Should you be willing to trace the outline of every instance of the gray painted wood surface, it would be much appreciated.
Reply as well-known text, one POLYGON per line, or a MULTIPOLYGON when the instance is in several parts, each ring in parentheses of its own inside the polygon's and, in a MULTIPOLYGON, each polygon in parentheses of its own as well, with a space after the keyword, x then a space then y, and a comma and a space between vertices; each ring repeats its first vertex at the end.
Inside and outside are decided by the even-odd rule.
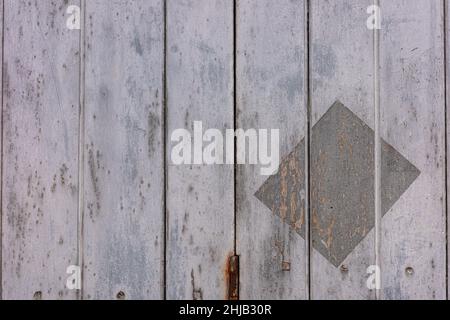
MULTIPOLYGON (((1 156, 0 165, 0 237, 2 234, 2 216, 3 209, 2 207, 3 185, 3 137, 2 139, 3 134, 0 134, 0 158, 1 156)), ((0 86, 1 94, 2 92, 1 103, 2 107, 0 113, 0 132, 3 133, 3 67, 2 68, 1 74, 2 80, 0 86)), ((3 66, 3 41, 0 47, 1 52, 0 57, 1 66, 3 66)), ((2 296, 2 272, 0 272, 0 300, 2 296)), ((1 22, 0 30, 3 36, 3 21, 4 15, 3 17, 3 13, 0 18, 0 24, 1 22)), ((3 249, 0 244, 0 266, 3 265, 2 255, 3 249)), ((2 13, 4 4, 2 0, 0 2, 0 9, 2 13)), ((3 268, 4 267, 0 267, 2 271, 3 268)))
MULTIPOLYGON (((354 1, 350 0, 338 1, 311 1, 311 43, 311 113, 312 123, 314 127, 335 102, 339 101, 365 123, 374 129, 373 48, 373 32, 366 27, 366 8, 372 4, 372 0, 354 1)), ((325 167, 323 161, 334 161, 339 154, 335 152, 321 156, 322 146, 318 144, 323 136, 331 141, 336 134, 330 127, 311 137, 311 153, 321 155, 311 159, 311 225, 312 241, 318 241, 314 233, 320 233, 326 243, 336 241, 339 236, 334 229, 336 221, 322 221, 322 214, 327 213, 338 216, 345 216, 344 213, 353 214, 350 221, 365 216, 363 212, 369 210, 368 201, 362 198, 356 202, 364 207, 349 207, 343 197, 347 193, 342 191, 353 181, 357 181, 364 170, 370 170, 369 166, 358 167, 358 162, 363 159, 370 158, 370 140, 366 140, 368 155, 356 154, 347 173, 354 176, 341 177, 343 184, 341 189, 335 178, 341 173, 336 171, 338 167, 325 167), (341 199, 345 208, 344 212, 333 211, 339 206, 332 201, 341 199)), ((312 299, 371 299, 376 296, 366 286, 367 275, 366 268, 375 264, 374 247, 374 234, 372 229, 338 267, 330 263, 324 256, 314 249, 311 255, 311 289, 312 299)), ((343 154, 351 154, 350 135, 340 134, 339 150, 343 149, 343 154)), ((365 181, 359 181, 352 189, 357 192, 365 181)), ((350 233, 352 224, 348 222, 343 233, 350 233)), ((368 219, 375 219, 374 212, 366 212, 368 219)), ((341 166, 340 171, 346 167, 341 166)))
POLYGON ((183 128, 193 132, 194 121, 202 121, 203 129, 215 128, 223 131, 233 127, 233 2, 225 0, 210 0, 184 1, 168 0, 167 5, 167 107, 166 111, 168 139, 167 144, 167 269, 167 299, 223 299, 228 295, 227 272, 228 257, 234 254, 234 167, 229 165, 202 166, 196 165, 175 166, 170 159, 171 149, 175 144, 170 141, 171 133, 178 128, 183 128))
POLYGON ((66 29, 66 7, 64 1, 5 1, 4 29, 4 43, 9 44, 4 49, 3 80, 3 124, 2 253, 2 294, 4 299, 22 298, 27 299, 74 299, 77 293, 66 289, 66 267, 77 263, 78 150, 79 98, 79 33, 66 29))
MULTIPOLYGON (((304 1, 265 1, 239 1, 236 12, 237 28, 237 127, 247 130, 253 128, 280 129, 280 156, 286 158, 306 135, 307 127, 305 60, 306 54, 305 18, 304 1)), ((237 252, 241 257, 241 297, 245 299, 305 299, 307 295, 307 250, 305 242, 290 225, 296 223, 298 230, 306 228, 306 192, 305 187, 306 169, 304 161, 289 161, 279 169, 280 179, 265 192, 272 193, 277 188, 284 190, 280 201, 277 205, 279 212, 277 216, 254 195, 268 178, 260 174, 260 166, 240 165, 236 175, 237 196, 237 252), (296 178, 303 187, 298 188, 299 194, 293 194, 287 191, 288 185, 288 171, 295 166, 296 178)))
MULTIPOLYGON (((445 50, 448 55, 450 48, 450 43, 448 40, 450 36, 450 31, 448 27, 450 24, 450 7, 448 1, 444 1, 444 25, 446 26, 444 32, 444 36, 446 40, 445 45, 446 45, 445 50)), ((449 79, 450 71, 450 65, 447 61, 447 55, 446 56, 446 65, 444 66, 446 71, 446 80, 445 84, 446 96, 446 101, 445 110, 448 110, 449 106, 450 92, 450 83, 449 79)), ((447 244, 450 239, 448 232, 450 226, 450 222, 448 219, 448 210, 450 203, 450 198, 446 192, 445 198, 446 204, 446 214, 447 222, 446 220, 447 231, 446 238, 447 244)), ((445 132, 447 139, 446 138, 447 156, 450 146, 450 142, 448 138, 450 133, 448 125, 448 121, 450 120, 450 114, 446 111, 447 131, 445 132)), ((450 160, 448 155, 445 160, 447 165, 446 180, 446 190, 449 190, 449 180, 448 180, 450 164, 450 160)), ((447 276, 447 284, 446 282, 447 290, 447 300, 448 298, 448 287, 450 283, 450 280, 447 276)), ((450 269, 450 265, 447 264, 447 268, 446 270, 448 276, 450 269)), ((447 247, 447 258, 450 253, 447 247)))
MULTIPOLYGON (((381 126, 381 136, 421 171, 419 177, 391 209, 382 222, 381 259, 383 299, 446 299, 445 273, 446 267, 446 258, 445 165, 445 120, 444 55, 443 0, 388 1, 382 0, 381 4, 383 11, 384 27, 381 32, 380 42, 381 126)), ((396 172, 386 172, 386 179, 396 172)), ((384 192, 391 194, 391 190, 385 188, 384 192)))
POLYGON ((84 212, 83 227, 84 259, 83 296, 87 299, 114 299, 122 293, 126 299, 159 299, 163 297, 163 281, 164 215, 163 206, 164 182, 163 135, 164 121, 163 116, 164 24, 163 1, 157 0, 122 1, 97 0, 86 2, 86 74, 84 170, 84 212))
POLYGON ((1 147, 1 287, 2 299, 227 299, 229 292, 229 256, 240 255, 240 299, 447 299, 447 194, 448 142, 446 102, 449 68, 445 55, 449 41, 449 4, 443 0, 233 0, 73 0, 39 1, 0 0, 0 25, 3 29, 1 147), (280 129, 280 169, 271 177, 260 175, 260 165, 174 165, 171 160, 173 130, 183 128, 192 132, 195 121, 202 121, 203 129, 280 129), (82 290, 66 289, 66 268, 71 265, 82 265, 82 290), (377 33, 367 27, 368 7, 376 3, 381 5, 381 30, 377 33), (71 30, 66 27, 69 4, 82 8, 81 30, 71 30), (378 263, 381 268, 381 291, 367 288, 367 268, 378 263))

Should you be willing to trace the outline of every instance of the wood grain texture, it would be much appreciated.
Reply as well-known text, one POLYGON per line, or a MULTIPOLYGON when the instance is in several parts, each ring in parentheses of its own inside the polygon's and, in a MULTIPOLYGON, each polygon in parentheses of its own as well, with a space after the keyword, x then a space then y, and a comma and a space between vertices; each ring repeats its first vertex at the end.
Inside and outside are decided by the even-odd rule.
MULTIPOLYGON (((444 1, 445 9, 444 7, 445 30, 445 35, 446 53, 445 57, 446 65, 446 83, 446 104, 447 130, 445 134, 447 135, 447 145, 446 158, 445 160, 447 165, 446 180, 446 200, 447 206, 446 210, 447 228, 446 240, 449 244, 450 236, 448 230, 450 230, 450 222, 448 218, 448 208, 450 208, 450 198, 448 194, 448 191, 450 187, 450 158, 448 157, 448 153, 450 149, 450 128, 448 124, 450 123, 450 112, 448 112, 450 105, 450 77, 449 79, 450 71, 449 53, 450 47, 450 6, 448 1, 444 1)), ((447 275, 450 273, 450 266, 448 263, 448 258, 450 255, 450 247, 447 245, 447 275)), ((450 285, 450 278, 447 277, 447 294, 446 298, 449 299, 449 294, 448 289, 450 285)))
MULTIPOLYGON (((372 129, 374 124, 373 55, 373 31, 367 28, 366 23, 368 16, 366 10, 374 2, 370 0, 355 1, 349 0, 339 1, 320 0, 311 2, 310 14, 311 20, 310 34, 311 104, 312 123, 314 127, 336 101, 339 101, 372 129)), ((374 249, 374 234, 372 230, 354 249, 339 267, 335 266, 316 250, 311 250, 311 299, 371 299, 375 296, 366 286, 367 277, 366 269, 375 262, 374 249)), ((322 166, 319 158, 311 160, 311 237, 316 239, 316 232, 335 232, 333 221, 328 225, 320 224, 325 212, 322 210, 335 210, 335 205, 329 200, 342 198, 343 192, 341 188, 326 189, 335 193, 323 198, 318 198, 319 193, 313 193, 334 182, 333 177, 340 172, 322 166), (329 204, 327 208, 322 207, 324 203, 329 204)), ((319 139, 323 136, 333 137, 336 133, 325 129, 316 136, 312 135, 311 142, 311 154, 321 154, 319 139)), ((356 211, 352 209, 334 213, 340 221, 344 219, 359 219, 358 216, 345 218, 345 215, 356 211)), ((371 154, 359 154, 361 161, 365 161, 371 154)), ((354 231, 350 229, 342 232, 350 233, 354 231)), ((337 241, 338 235, 331 240, 337 241)))
POLYGON ((4 33, 4 48, 0 48, 2 75, 0 202, 1 214, 1 299, 228 299, 230 278, 229 256, 240 255, 240 299, 376 299, 376 293, 367 287, 367 269, 378 262, 381 269, 380 299, 448 299, 448 231, 450 130, 446 102, 450 101, 450 65, 444 51, 450 52, 450 5, 444 0, 143 0, 0 0, 0 33, 4 33), (194 121, 202 121, 203 129, 219 129, 225 135, 225 129, 280 129, 280 169, 271 177, 260 174, 261 165, 173 165, 171 134, 177 129, 187 129, 193 135, 194 121), (83 291, 66 289, 68 265, 83 265, 83 291), (68 5, 84 5, 82 32, 67 28, 68 5), (382 18, 378 41, 367 26, 368 8, 379 2, 382 18), (373 226, 380 217, 381 223, 377 233, 373 226), (312 249, 304 241, 310 235, 312 249), (375 170, 381 175, 378 185, 375 170))
MULTIPOLYGON (((8 45, 5 49, 3 69, 3 141, 2 236, 3 299, 76 299, 76 292, 65 289, 67 266, 77 263, 77 223, 78 183, 77 179, 79 104, 79 32, 67 29, 66 1, 5 1, 5 41, 8 45)), ((79 5, 79 0, 71 3, 79 5)))
POLYGON ((163 292, 163 254, 164 242, 163 227, 164 223, 163 202, 164 179, 163 140, 163 114, 164 18, 163 1, 157 0, 122 1, 96 0, 86 2, 86 55, 85 152, 84 195, 85 201, 83 242, 84 246, 84 299, 161 299, 163 292))
MULTIPOLYGON (((280 156, 284 158, 290 154, 305 136, 307 116, 305 100, 306 88, 306 77, 305 56, 306 52, 305 33, 305 1, 265 1, 238 1, 236 13, 237 29, 237 127, 244 129, 280 129, 280 156)), ((291 208, 292 200, 286 193, 286 199, 280 202, 279 214, 275 215, 254 195, 269 177, 260 175, 260 166, 245 165, 238 167, 236 179, 237 207, 237 249, 240 259, 241 299, 305 299, 307 295, 306 268, 307 264, 306 243, 287 220, 294 215, 299 229, 305 229, 305 188, 297 195, 301 201, 293 201, 300 208, 291 208)), ((297 159, 299 165, 295 165, 298 175, 294 179, 306 179, 304 162, 299 159, 305 152, 304 143, 298 153, 294 153, 291 165, 280 166, 281 178, 281 188, 287 191, 287 171, 297 159)))
MULTIPOLYGON (((172 143, 168 140, 167 147, 168 162, 167 211, 168 216, 167 235, 167 299, 224 299, 227 295, 227 275, 226 270, 229 256, 233 254, 234 242, 234 170, 232 165, 213 165, 207 166, 173 165, 170 158, 171 148, 177 143, 172 143)), ((186 129, 193 133, 193 121, 202 121, 204 130, 214 128, 223 131, 233 127, 233 2, 225 0, 208 0, 188 1, 168 0, 167 5, 167 128, 169 140, 173 131, 177 129, 186 129)))
MULTIPOLYGON (((3 216, 3 155, 3 40, 0 45, 0 61, 2 68, 2 75, 0 81, 0 90, 2 97, 1 96, 0 117, 0 301, 2 298, 2 283, 3 269, 2 267, 3 263, 2 254, 3 250, 2 243, 2 225, 1 220, 3 216)), ((0 31, 3 36, 3 0, 0 0, 0 12, 2 13, 0 16, 0 31)))
MULTIPOLYGON (((2 264, 3 266, 2 259, 2 254, 3 250, 2 245, 2 223, 1 223, 3 215, 2 199, 3 193, 2 194, 3 184, 3 61, 3 41, 1 41, 0 48, 0 55, 1 75, 0 88, 1 96, 0 119, 0 301, 2 298, 2 269, 3 271, 2 264)), ((4 35, 3 34, 3 17, 4 19, 3 11, 4 5, 3 0, 0 0, 0 34, 4 35)))
MULTIPOLYGON (((442 299, 446 298, 445 192, 445 118, 443 1, 437 0, 409 0, 387 1, 381 0, 383 22, 380 41, 381 129, 382 138, 391 144, 421 171, 420 176, 393 207, 383 220, 381 246, 382 297, 386 299, 442 299)), ((386 172, 387 176, 396 172, 386 172)))

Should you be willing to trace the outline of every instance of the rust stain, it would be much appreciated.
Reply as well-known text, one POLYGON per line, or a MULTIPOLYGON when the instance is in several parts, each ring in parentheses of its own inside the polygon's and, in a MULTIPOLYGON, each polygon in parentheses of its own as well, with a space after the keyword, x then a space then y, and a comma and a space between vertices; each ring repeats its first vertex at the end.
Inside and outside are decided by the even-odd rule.
POLYGON ((224 268, 223 272, 224 276, 224 279, 226 283, 226 293, 225 300, 239 300, 239 257, 232 252, 227 258, 224 268))
POLYGON ((291 271, 291 263, 286 261, 283 261, 282 264, 282 271, 287 272, 291 271))

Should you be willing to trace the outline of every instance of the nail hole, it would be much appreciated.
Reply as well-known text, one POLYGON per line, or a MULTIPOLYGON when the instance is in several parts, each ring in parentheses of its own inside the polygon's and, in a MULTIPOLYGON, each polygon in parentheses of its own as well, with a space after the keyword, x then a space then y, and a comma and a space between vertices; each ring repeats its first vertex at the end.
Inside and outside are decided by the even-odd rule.
POLYGON ((411 276, 414 275, 414 269, 411 267, 407 267, 405 270, 405 272, 407 276, 411 276))
POLYGON ((42 298, 42 292, 40 291, 36 291, 33 296, 33 299, 36 300, 41 300, 42 298))
POLYGON ((289 262, 283 261, 282 264, 282 271, 290 271, 291 269, 291 263, 289 262))
POLYGON ((119 291, 116 296, 118 300, 125 300, 125 293, 123 291, 119 291))

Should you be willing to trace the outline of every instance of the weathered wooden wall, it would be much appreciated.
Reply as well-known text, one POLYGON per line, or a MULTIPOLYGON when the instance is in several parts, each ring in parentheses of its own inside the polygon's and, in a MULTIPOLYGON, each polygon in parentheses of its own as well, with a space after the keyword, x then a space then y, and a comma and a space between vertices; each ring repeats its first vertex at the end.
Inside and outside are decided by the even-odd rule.
POLYGON ((0 15, 2 76, 1 147, 1 299, 227 299, 234 294, 230 258, 239 256, 239 298, 247 299, 448 299, 448 163, 449 134, 447 127, 449 27, 450 7, 446 0, 278 0, 0 0, 0 15), (260 175, 260 165, 173 165, 171 133, 180 127, 193 131, 194 121, 202 121, 204 129, 280 129, 280 169, 273 177, 260 175), (67 266, 82 266, 80 291, 66 288, 67 266), (381 7, 381 30, 367 28, 371 5, 381 7), (67 28, 71 5, 80 7, 80 30, 67 28), (367 286, 371 265, 381 269, 380 290, 367 286))

